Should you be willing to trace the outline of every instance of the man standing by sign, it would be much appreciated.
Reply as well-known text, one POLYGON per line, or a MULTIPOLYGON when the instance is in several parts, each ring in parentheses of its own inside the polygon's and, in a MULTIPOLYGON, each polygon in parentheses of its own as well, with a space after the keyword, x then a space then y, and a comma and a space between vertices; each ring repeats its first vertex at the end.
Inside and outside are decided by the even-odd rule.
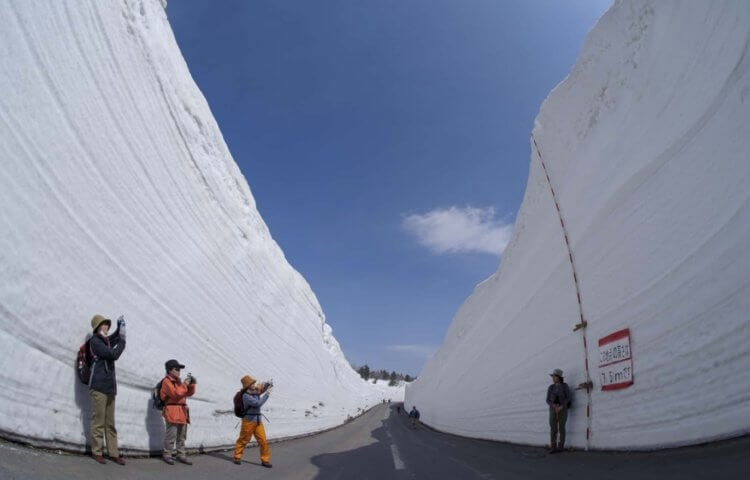
POLYGON ((570 391, 567 384, 564 382, 563 371, 559 369, 555 369, 551 374, 553 382, 548 388, 546 400, 549 407, 550 439, 550 453, 556 453, 564 450, 565 438, 566 433, 565 426, 567 419, 567 414, 572 402, 570 391), (559 442, 557 440, 559 431, 559 442))

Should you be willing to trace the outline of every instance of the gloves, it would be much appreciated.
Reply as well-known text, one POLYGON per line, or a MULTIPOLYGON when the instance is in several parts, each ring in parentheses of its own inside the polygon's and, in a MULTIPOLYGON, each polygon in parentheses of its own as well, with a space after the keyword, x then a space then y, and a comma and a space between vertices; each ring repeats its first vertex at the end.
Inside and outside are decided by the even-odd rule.
POLYGON ((197 381, 195 377, 191 374, 190 378, 191 380, 191 384, 196 385, 197 385, 197 381))
POLYGON ((126 323, 123 315, 117 318, 118 333, 120 337, 125 338, 126 336, 126 323))

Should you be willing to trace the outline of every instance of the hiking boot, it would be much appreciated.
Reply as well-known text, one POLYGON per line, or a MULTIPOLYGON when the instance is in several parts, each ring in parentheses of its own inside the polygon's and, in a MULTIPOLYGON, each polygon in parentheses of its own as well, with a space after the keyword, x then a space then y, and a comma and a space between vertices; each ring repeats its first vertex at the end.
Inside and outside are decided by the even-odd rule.
POLYGON ((264 467, 268 468, 272 468, 272 464, 268 462, 262 461, 261 464, 264 467))
POLYGON ((241 465, 241 463, 242 463, 240 459, 236 459, 236 457, 233 461, 233 463, 237 465, 241 465))
POLYGON ((168 457, 163 457, 164 462, 170 465, 174 465, 175 463, 173 459, 174 458, 168 457))
POLYGON ((106 461, 102 455, 93 455, 93 459, 97 462, 101 464, 105 464, 106 462, 106 461))
POLYGON ((124 458, 121 456, 119 456, 113 459, 115 463, 116 463, 119 465, 124 466, 125 464, 124 458))
POLYGON ((183 456, 178 456, 177 459, 177 461, 187 465, 192 465, 193 463, 185 457, 183 456))

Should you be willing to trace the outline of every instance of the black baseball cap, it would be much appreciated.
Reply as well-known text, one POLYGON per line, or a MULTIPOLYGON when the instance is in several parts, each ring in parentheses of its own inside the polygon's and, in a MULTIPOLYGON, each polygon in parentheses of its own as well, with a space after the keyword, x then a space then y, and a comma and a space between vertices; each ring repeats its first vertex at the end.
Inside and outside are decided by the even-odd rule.
POLYGON ((177 360, 173 359, 169 359, 165 364, 165 370, 168 371, 174 368, 180 369, 184 369, 185 365, 180 364, 177 360))

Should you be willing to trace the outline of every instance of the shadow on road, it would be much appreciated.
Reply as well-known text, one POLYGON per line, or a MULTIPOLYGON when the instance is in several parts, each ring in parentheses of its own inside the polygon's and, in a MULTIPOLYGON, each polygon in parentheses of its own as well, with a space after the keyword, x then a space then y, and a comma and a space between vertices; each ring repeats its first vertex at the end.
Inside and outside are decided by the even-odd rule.
POLYGON ((372 431, 371 436, 377 441, 369 445, 355 449, 335 453, 323 454, 312 457, 311 462, 319 469, 319 473, 314 478, 318 480, 349 479, 366 480, 393 479, 398 478, 391 458, 390 447, 390 441, 384 425, 372 431))
MULTIPOLYGON (((218 459, 223 460, 231 463, 234 459, 232 452, 210 452, 205 455, 218 459)), ((252 465, 261 466, 261 463, 259 459, 256 461, 248 460, 243 457, 242 462, 244 464, 248 464, 252 465)), ((248 447, 245 448, 245 453, 251 452, 255 452, 254 455, 258 455, 257 448, 248 447)))

